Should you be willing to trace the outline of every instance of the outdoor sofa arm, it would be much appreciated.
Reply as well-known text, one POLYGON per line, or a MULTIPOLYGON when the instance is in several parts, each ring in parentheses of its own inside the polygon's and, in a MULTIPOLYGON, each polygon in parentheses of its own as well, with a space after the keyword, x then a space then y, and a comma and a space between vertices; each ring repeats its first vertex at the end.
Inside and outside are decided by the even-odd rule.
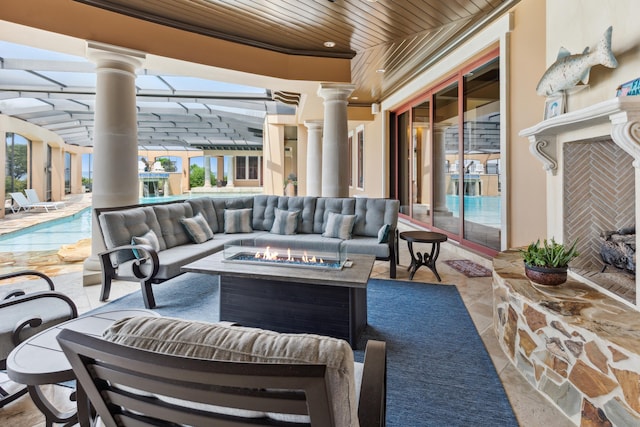
POLYGON ((361 426, 385 426, 386 410, 386 380, 387 376, 386 343, 382 341, 369 340, 366 346, 358 412, 358 416, 361 426))
MULTIPOLYGON (((112 280, 118 278, 118 265, 113 263, 110 255, 122 250, 132 251, 135 249, 139 255, 143 255, 133 261, 132 270, 136 278, 140 281, 143 286, 148 288, 159 270, 159 259, 156 251, 148 245, 122 245, 100 253, 98 255, 99 261, 101 266, 102 282, 100 301, 106 301, 109 297, 112 280), (141 266, 146 263, 151 268, 145 268, 147 275, 143 272, 141 266)), ((149 308, 155 305, 151 300, 149 308)))
MULTIPOLYGON (((46 311, 46 301, 53 298, 62 300, 68 305, 69 311, 64 320, 70 320, 79 316, 76 305, 68 296, 56 291, 42 291, 4 300, 0 304, 0 311, 4 308, 15 305, 24 304, 33 301, 42 300, 43 307, 38 311, 46 311)), ((22 342, 21 335, 22 331, 28 326, 32 328, 39 327, 42 323, 42 318, 35 314, 30 314, 17 320, 13 328, 12 337, 12 343, 16 346, 22 342)))
MULTIPOLYGON (((34 270, 20 270, 22 271, 13 272, 0 275, 0 281, 17 277, 28 276, 36 276, 42 278, 47 283, 48 289, 52 291, 56 289, 51 278, 45 274, 34 270)), ((16 297, 25 295, 25 291, 21 290, 13 290, 2 297, 4 300, 16 297)))
POLYGON ((159 268, 159 259, 156 251, 151 246, 145 245, 131 245, 129 244, 116 247, 106 251, 102 252, 98 255, 102 269, 110 273, 110 277, 116 277, 118 265, 112 263, 110 255, 119 251, 127 250, 130 251, 136 250, 141 256, 135 259, 132 268, 134 274, 137 279, 144 280, 148 280, 153 279, 158 272, 159 268), (151 267, 146 275, 142 270, 141 265, 150 263, 151 267))

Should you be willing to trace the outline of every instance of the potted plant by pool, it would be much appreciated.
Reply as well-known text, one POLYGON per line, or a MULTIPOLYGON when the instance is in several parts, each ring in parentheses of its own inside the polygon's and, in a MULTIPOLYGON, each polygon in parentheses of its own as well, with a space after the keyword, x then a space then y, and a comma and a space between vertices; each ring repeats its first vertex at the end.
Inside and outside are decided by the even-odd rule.
POLYGON ((545 239, 541 245, 539 238, 535 243, 531 243, 526 249, 520 251, 524 259, 525 269, 526 276, 532 281, 539 284, 548 285, 558 285, 567 281, 567 275, 568 265, 570 261, 579 255, 576 248, 577 240, 569 247, 557 242, 552 238, 550 242, 545 239))

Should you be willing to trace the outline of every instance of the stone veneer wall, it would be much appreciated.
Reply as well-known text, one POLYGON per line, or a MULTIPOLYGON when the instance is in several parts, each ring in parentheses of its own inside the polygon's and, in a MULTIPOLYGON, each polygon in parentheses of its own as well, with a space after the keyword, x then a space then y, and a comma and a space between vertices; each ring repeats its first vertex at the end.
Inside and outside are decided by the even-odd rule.
POLYGON ((640 313, 580 282, 570 279, 565 284, 555 287, 532 284, 524 274, 523 260, 518 251, 501 252, 493 261, 493 306, 494 328, 500 345, 513 364, 532 386, 554 403, 575 425, 590 426, 640 426, 640 313))

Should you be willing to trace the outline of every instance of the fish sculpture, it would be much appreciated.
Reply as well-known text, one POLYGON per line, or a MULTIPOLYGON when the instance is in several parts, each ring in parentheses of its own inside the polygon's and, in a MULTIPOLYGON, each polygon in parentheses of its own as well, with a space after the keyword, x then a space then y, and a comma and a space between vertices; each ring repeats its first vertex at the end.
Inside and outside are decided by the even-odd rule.
POLYGON ((589 78, 589 74, 592 67, 596 65, 602 65, 609 68, 616 68, 618 63, 611 49, 611 45, 612 27, 609 27, 605 32, 594 51, 590 52, 589 46, 580 54, 572 54, 566 49, 561 47, 556 60, 546 71, 539 82, 536 89, 537 94, 543 96, 548 96, 573 87, 580 81, 587 85, 589 78))

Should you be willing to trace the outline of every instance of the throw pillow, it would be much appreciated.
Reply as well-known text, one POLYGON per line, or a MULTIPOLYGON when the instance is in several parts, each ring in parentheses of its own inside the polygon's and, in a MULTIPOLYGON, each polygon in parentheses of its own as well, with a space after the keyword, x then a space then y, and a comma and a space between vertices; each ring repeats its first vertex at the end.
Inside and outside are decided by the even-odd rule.
POLYGON ((224 231, 226 234, 245 233, 249 233, 253 231, 251 221, 252 209, 248 208, 243 209, 224 209, 224 231))
POLYGON ((378 234, 378 243, 387 243, 390 229, 390 225, 389 224, 385 224, 379 229, 378 234))
MULTIPOLYGON (((132 245, 145 245, 150 247, 156 251, 156 252, 160 250, 160 246, 158 238, 156 234, 153 230, 149 230, 148 232, 141 236, 133 236, 131 242, 132 245)), ((136 258, 139 259, 144 257, 144 255, 141 255, 140 252, 133 248, 133 253, 136 258)))
POLYGON ((352 231, 356 220, 356 215, 345 215, 329 212, 325 232, 321 235, 324 237, 331 237, 346 240, 351 239, 352 235, 352 231))
POLYGON ((300 212, 299 210, 293 211, 288 211, 275 208, 275 217, 273 225, 270 231, 271 233, 285 235, 291 235, 296 234, 298 222, 298 216, 300 212))
POLYGON ((197 214, 197 215, 191 218, 181 218, 180 221, 185 228, 191 239, 195 243, 202 243, 211 239, 215 236, 214 235, 210 227, 201 212, 197 214))

